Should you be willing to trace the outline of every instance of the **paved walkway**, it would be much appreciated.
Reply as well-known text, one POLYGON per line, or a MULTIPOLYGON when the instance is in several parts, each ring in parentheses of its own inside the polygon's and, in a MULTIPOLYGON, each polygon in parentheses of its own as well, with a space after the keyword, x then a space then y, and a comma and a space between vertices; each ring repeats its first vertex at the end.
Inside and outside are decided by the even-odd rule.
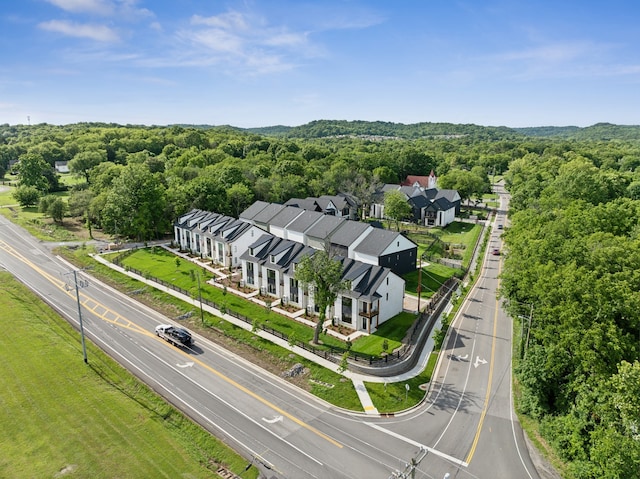
MULTIPOLYGON (((371 415, 379 414, 372 401, 364 383, 366 382, 383 383, 403 382, 416 376, 423 371, 434 348, 433 332, 440 327, 441 321, 439 316, 435 323, 431 334, 422 350, 417 364, 409 371, 397 376, 384 377, 360 374, 349 371, 339 371, 340 365, 316 355, 298 346, 292 346, 285 340, 260 329, 254 332, 255 334, 326 368, 351 379, 353 383, 365 413, 371 415)), ((161 285, 129 271, 104 259, 101 255, 96 254, 92 257, 97 261, 119 272, 173 296, 199 309, 201 305, 197 300, 165 286, 161 285)), ((248 331, 252 330, 252 325, 223 312, 206 304, 201 304, 204 310, 248 331)), ((187 259, 200 264, 198 260, 182 255, 187 259)), ((450 310, 449 305, 443 314, 450 310)), ((418 298, 412 297, 416 302, 418 298)), ((212 269, 209 265, 208 269, 212 269)))

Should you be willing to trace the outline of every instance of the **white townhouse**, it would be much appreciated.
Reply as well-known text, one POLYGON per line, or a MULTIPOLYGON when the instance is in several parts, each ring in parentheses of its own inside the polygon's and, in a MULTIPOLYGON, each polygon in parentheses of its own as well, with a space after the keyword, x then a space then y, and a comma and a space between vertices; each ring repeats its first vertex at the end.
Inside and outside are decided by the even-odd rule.
MULTIPOLYGON (((350 281, 351 289, 339 295, 335 303, 327 313, 327 317, 332 319, 335 324, 344 326, 354 330, 373 332, 384 322, 403 311, 404 287, 404 280, 387 268, 364 263, 340 256, 335 256, 343 264, 343 279, 350 281)), ((310 314, 319 313, 313 299, 313 291, 304 289, 295 278, 295 267, 303 257, 314 254, 317 250, 294 241, 284 239, 265 233, 253 243, 241 257, 243 281, 246 287, 260 290, 261 294, 268 295, 281 299, 283 304, 291 304, 306 310, 310 314)))
POLYGON ((231 217, 195 209, 177 219, 174 225, 174 239, 180 248, 209 259, 223 267, 240 267, 240 256, 263 232, 259 227, 231 217))
POLYGON ((290 206, 274 205, 263 202, 256 202, 240 215, 241 219, 260 226, 265 230, 276 236, 298 242, 316 249, 324 249, 328 247, 331 252, 371 264, 390 268, 395 273, 401 275, 415 270, 417 266, 417 244, 397 232, 375 228, 368 224, 330 215, 315 211, 304 210, 290 206))

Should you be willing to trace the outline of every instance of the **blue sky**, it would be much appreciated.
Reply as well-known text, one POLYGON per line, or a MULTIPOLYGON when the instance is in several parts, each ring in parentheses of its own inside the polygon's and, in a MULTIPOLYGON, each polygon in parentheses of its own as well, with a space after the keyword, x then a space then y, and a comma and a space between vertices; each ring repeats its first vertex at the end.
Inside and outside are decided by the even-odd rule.
POLYGON ((598 122, 640 125, 640 2, 636 0, 519 0, 229 0, 14 0, 3 2, 0 17, 0 123, 18 124, 37 123, 64 124, 87 121, 156 125, 179 123, 252 127, 278 125, 294 126, 321 119, 383 121, 404 123, 443 122, 515 127, 557 125, 588 126, 598 122))

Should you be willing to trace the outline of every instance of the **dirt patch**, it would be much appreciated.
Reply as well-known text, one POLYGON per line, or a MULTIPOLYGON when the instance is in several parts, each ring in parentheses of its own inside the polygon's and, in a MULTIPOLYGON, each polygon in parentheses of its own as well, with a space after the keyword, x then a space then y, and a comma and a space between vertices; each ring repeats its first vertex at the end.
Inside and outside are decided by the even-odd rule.
MULTIPOLYGON (((79 241, 88 241, 92 239, 102 241, 111 241, 111 236, 104 233, 100 229, 92 228, 92 237, 89 236, 89 232, 87 228, 85 219, 81 217, 75 217, 71 218, 65 218, 62 225, 58 225, 71 233, 79 241)), ((48 224, 53 224, 53 220, 49 219, 42 220, 48 224)))

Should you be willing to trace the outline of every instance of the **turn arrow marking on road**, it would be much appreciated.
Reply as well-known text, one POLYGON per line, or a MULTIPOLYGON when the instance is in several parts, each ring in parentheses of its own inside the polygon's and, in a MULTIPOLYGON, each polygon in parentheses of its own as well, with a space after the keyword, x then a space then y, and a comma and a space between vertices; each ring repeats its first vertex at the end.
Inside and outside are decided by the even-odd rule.
POLYGON ((474 367, 476 368, 480 365, 478 364, 485 364, 488 362, 484 359, 480 359, 478 355, 474 363, 474 367))
POLYGON ((272 419, 270 419, 262 418, 262 420, 270 424, 274 424, 275 423, 283 420, 283 416, 276 416, 272 419))
POLYGON ((194 363, 192 362, 188 362, 184 364, 177 364, 177 367, 184 368, 189 367, 193 367, 194 363))

